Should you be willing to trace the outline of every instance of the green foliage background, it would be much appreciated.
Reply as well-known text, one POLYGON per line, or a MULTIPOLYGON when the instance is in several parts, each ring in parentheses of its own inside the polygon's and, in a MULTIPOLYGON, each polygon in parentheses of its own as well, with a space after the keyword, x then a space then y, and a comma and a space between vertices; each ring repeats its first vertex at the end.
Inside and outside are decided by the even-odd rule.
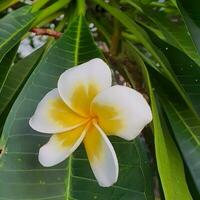
POLYGON ((0 0, 0 128, 1 132, 0 147, 0 200, 88 200, 96 199, 103 200, 107 199, 120 200, 149 200, 154 199, 181 200, 200 199, 200 80, 200 13, 200 2, 193 0, 167 0, 163 2, 148 0, 115 0, 107 2, 100 0, 92 0, 88 1, 80 0, 75 1, 65 0, 37 0, 31 5, 14 0, 0 0), (110 188, 103 188, 99 187, 92 173, 84 150, 82 146, 66 161, 52 168, 43 168, 38 162, 38 148, 48 141, 49 136, 35 132, 28 125, 28 120, 32 114, 41 98, 50 90, 56 87, 57 79, 63 71, 96 57, 104 58, 110 66, 118 83, 123 78, 126 83, 143 93, 150 102, 153 114, 153 123, 144 130, 141 136, 130 142, 115 138, 111 138, 119 160, 120 174, 118 182, 110 188), (29 35, 32 29, 37 27, 48 28, 52 22, 55 26, 55 30, 63 34, 58 40, 50 36, 46 43, 25 58, 19 58, 18 53, 20 42, 29 35), (96 28, 89 28, 92 22, 96 28), (8 13, 8 8, 13 11, 8 13))

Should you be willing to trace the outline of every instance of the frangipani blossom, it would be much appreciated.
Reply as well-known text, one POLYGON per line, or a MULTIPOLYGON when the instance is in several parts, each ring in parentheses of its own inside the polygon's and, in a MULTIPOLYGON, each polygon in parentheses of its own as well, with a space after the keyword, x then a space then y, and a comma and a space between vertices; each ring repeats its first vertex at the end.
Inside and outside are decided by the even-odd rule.
POLYGON ((52 90, 42 99, 29 123, 34 130, 45 133, 53 134, 48 143, 41 147, 39 151, 39 161, 43 166, 48 167, 58 164, 64 160, 77 149, 83 141, 92 170, 98 182, 102 186, 107 187, 112 185, 117 181, 119 168, 117 158, 113 147, 107 136, 113 135, 123 138, 127 140, 131 140, 138 136, 142 130, 152 119, 151 109, 142 95, 134 89, 119 85, 111 86, 112 81, 110 69, 105 62, 97 58, 85 63, 65 71, 59 78, 57 88, 52 90))

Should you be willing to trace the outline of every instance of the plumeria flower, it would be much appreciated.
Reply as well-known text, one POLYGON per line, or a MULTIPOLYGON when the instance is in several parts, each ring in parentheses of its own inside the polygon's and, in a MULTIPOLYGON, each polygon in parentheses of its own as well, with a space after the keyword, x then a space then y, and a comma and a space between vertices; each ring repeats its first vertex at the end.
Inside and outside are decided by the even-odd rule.
POLYGON ((113 135, 123 138, 127 140, 131 140, 138 136, 142 130, 152 119, 151 109, 142 95, 134 89, 119 85, 111 86, 112 82, 111 71, 105 62, 99 58, 95 58, 85 63, 65 71, 59 78, 57 88, 52 90, 48 93, 44 97, 38 105, 34 114, 29 122, 30 126, 35 130, 44 133, 53 134, 47 144, 41 147, 39 151, 39 161, 43 166, 48 167, 56 165, 64 160, 77 149, 83 141, 92 170, 100 186, 109 187, 117 181, 119 168, 117 158, 113 147, 107 136, 113 135))

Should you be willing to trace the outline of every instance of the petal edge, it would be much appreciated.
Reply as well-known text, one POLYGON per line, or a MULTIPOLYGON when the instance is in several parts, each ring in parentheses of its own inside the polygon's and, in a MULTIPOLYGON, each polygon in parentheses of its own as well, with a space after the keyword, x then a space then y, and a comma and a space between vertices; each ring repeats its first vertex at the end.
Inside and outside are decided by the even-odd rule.
POLYGON ((85 147, 92 170, 100 186, 105 187, 109 187, 114 184, 117 180, 118 178, 119 168, 117 158, 113 147, 106 135, 96 123, 93 123, 93 125, 89 131, 84 139, 84 143, 85 147))

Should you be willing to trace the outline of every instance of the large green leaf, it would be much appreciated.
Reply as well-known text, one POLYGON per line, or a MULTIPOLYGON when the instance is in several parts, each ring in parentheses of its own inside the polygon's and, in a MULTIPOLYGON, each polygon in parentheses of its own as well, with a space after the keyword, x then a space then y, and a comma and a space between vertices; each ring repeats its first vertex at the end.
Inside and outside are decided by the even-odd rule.
POLYGON ((187 185, 185 177, 183 163, 180 155, 176 146, 169 133, 168 128, 162 114, 160 107, 159 102, 152 87, 153 87, 146 67, 142 59, 138 53, 133 49, 128 48, 129 53, 133 58, 139 67, 140 67, 150 95, 152 111, 153 115, 153 127, 155 147, 157 165, 165 198, 167 200, 177 199, 183 200, 181 199, 187 200, 192 199, 189 191, 187 185))
MULTIPOLYGON (((37 50, 28 56, 13 65, 8 67, 7 65, 2 66, 2 69, 6 68, 7 71, 1 85, 1 80, 0 83, 0 115, 8 105, 13 98, 19 91, 19 90, 23 85, 27 79, 27 78, 33 70, 35 65, 42 54, 44 50, 44 47, 41 47, 41 48, 37 50)), ((2 63, 6 57, 7 59, 7 54, 2 61, 2 63)), ((8 57, 9 61, 12 60, 10 57, 8 57)), ((0 73, 1 71, 1 63, 0 65, 0 73)), ((0 79, 3 74, 1 72, 0 79)))
POLYGON ((63 35, 50 49, 43 58, 27 82, 24 88, 17 99, 7 119, 1 140, 1 144, 4 152, 0 160, 0 200, 6 199, 21 200, 51 199, 52 200, 86 200, 99 199, 132 200, 130 199, 140 200, 153 199, 151 169, 146 154, 144 145, 139 138, 131 142, 127 142, 120 139, 113 138, 112 141, 118 157, 120 166, 120 174, 118 182, 113 186, 109 188, 103 188, 98 185, 91 170, 83 148, 81 147, 68 159, 64 162, 54 167, 49 168, 45 168, 40 165, 38 161, 38 151, 41 145, 45 144, 50 137, 46 134, 41 134, 32 130, 28 125, 28 121, 42 97, 50 90, 56 87, 58 78, 63 71, 73 66, 84 62, 95 57, 101 57, 101 54, 95 45, 91 36, 86 21, 81 15, 75 19, 69 26, 67 30, 63 35))
POLYGON ((30 27, 36 16, 36 14, 30 13, 31 9, 31 7, 30 6, 26 6, 21 8, 20 8, 10 13, 0 20, 0 62, 5 54, 17 44, 20 40, 23 35, 27 32, 30 27))

